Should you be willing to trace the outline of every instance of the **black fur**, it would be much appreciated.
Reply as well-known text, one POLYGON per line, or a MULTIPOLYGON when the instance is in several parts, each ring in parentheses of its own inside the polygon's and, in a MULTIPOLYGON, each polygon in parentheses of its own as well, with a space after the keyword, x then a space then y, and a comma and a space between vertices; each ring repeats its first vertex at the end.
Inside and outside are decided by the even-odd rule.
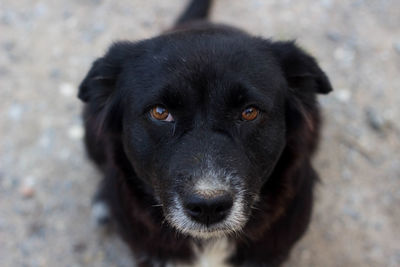
POLYGON ((202 0, 198 1, 191 1, 190 3, 183 13, 178 19, 176 22, 177 25, 183 24, 188 22, 192 22, 196 20, 206 19, 207 15, 208 15, 211 4, 211 0, 202 0))
POLYGON ((227 236, 236 249, 227 261, 235 266, 279 266, 289 255, 291 249, 307 228, 312 208, 313 187, 318 177, 311 165, 311 158, 317 146, 321 121, 315 94, 326 94, 332 90, 329 80, 313 58, 296 46, 295 42, 276 42, 254 37, 234 28, 198 21, 206 16, 211 1, 194 0, 180 18, 175 28, 157 37, 137 42, 119 42, 113 45, 103 57, 95 61, 79 88, 79 98, 85 102, 84 117, 86 131, 85 140, 88 153, 105 175, 95 199, 109 205, 121 235, 131 247, 139 266, 162 266, 169 262, 190 262, 196 259, 191 244, 201 242, 189 235, 175 230, 168 218, 174 205, 173 198, 192 194, 192 189, 210 159, 218 168, 233 175, 229 192, 235 196, 237 187, 244 189, 243 204, 246 210, 243 214, 247 221, 238 234, 227 236), (173 114, 174 122, 162 122, 151 118, 148 111, 156 105, 163 105, 173 114), (250 106, 258 108, 261 114, 253 121, 240 120, 241 110, 250 106))

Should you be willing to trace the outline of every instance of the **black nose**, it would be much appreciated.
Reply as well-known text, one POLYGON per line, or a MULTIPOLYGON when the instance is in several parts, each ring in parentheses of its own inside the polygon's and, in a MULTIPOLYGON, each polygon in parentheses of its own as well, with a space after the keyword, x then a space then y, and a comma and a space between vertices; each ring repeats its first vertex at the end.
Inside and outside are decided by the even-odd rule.
POLYGON ((228 215, 231 208, 233 204, 233 200, 230 194, 224 193, 214 197, 205 197, 195 194, 193 194, 187 197, 184 202, 184 206, 187 214, 193 219, 208 226, 214 223, 221 221, 228 215))

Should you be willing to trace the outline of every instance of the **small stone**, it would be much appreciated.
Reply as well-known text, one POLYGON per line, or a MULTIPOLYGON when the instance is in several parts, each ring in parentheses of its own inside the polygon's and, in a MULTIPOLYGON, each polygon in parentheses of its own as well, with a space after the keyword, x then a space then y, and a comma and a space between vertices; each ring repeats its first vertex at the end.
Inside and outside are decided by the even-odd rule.
POLYGON ((357 211, 352 208, 348 207, 344 207, 343 212, 345 214, 350 217, 354 220, 358 221, 360 219, 360 215, 358 211, 357 211))
POLYGON ((55 69, 55 68, 51 70, 49 74, 50 78, 55 79, 57 79, 61 77, 61 71, 59 69, 55 69))
POLYGON ((348 47, 340 47, 336 49, 335 48, 334 55, 335 59, 341 63, 345 66, 349 66, 352 64, 355 57, 355 53, 354 50, 348 47))
POLYGON ((38 145, 43 148, 47 148, 47 149, 51 148, 53 136, 53 133, 51 129, 46 129, 41 136, 38 141, 38 145))
POLYGON ((338 91, 337 89, 335 93, 334 91, 334 95, 339 101, 344 103, 349 101, 351 97, 351 92, 349 90, 345 89, 338 89, 338 91))
POLYGON ((23 181, 23 182, 19 189, 20 194, 25 198, 30 198, 34 196, 35 192, 34 188, 35 182, 35 178, 30 176, 23 181))
POLYGON ((59 90, 61 94, 67 97, 71 97, 75 95, 76 91, 75 87, 70 83, 65 83, 67 82, 60 84, 59 90))
POLYGON ((21 186, 19 191, 22 196, 22 197, 27 198, 32 198, 34 196, 35 192, 34 188, 26 185, 22 186, 21 186))
POLYGON ((74 125, 68 130, 68 134, 69 138, 73 139, 74 140, 78 140, 83 138, 84 132, 82 126, 78 125, 74 125))
POLYGON ((14 104, 9 108, 8 112, 8 116, 11 120, 16 121, 20 120, 23 110, 22 106, 18 104, 14 104))
POLYGON ((72 17, 73 13, 72 12, 68 10, 64 10, 62 14, 63 19, 67 19, 71 17, 72 17))
POLYGON ((108 204, 103 201, 96 201, 93 205, 91 210, 92 220, 94 225, 98 227, 107 226, 110 222, 111 218, 110 217, 110 210, 108 204))
POLYGON ((376 110, 371 107, 367 107, 365 110, 366 119, 368 124, 373 130, 378 131, 382 131, 384 127, 385 122, 383 118, 376 110))
POLYGON ((326 37, 330 40, 334 42, 338 42, 342 39, 340 35, 336 33, 332 32, 328 32, 326 35, 326 37))
POLYGON ((46 14, 48 10, 47 6, 44 3, 40 2, 36 4, 33 10, 34 14, 38 17, 42 17, 42 16, 46 15, 46 14))
POLYGON ((91 42, 101 35, 105 30, 106 29, 105 25, 101 23, 97 23, 92 27, 84 32, 83 39, 88 42, 91 42))

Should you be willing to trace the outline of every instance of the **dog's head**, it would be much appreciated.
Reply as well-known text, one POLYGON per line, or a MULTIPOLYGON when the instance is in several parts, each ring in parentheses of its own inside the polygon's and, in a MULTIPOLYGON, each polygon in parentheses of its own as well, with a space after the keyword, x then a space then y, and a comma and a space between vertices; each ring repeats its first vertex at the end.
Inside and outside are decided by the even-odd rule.
POLYGON ((314 104, 316 93, 328 93, 331 89, 330 83, 313 58, 298 48, 291 42, 273 42, 251 37, 241 33, 197 31, 172 33, 137 43, 116 43, 106 55, 96 61, 80 87, 79 97, 98 112, 98 119, 103 131, 121 139, 125 153, 136 175, 153 195, 163 209, 164 216, 170 224, 183 233, 206 238, 240 231, 248 220, 253 206, 258 201, 261 188, 268 180, 286 145, 289 132, 307 119, 307 106, 314 104), (295 123, 287 117, 297 118, 295 123))

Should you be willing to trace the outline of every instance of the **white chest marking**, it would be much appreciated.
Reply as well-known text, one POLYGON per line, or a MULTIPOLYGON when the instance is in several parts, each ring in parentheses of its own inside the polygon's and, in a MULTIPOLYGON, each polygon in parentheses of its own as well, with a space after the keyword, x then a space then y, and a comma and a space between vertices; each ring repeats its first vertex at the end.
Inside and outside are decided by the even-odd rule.
POLYGON ((228 267, 225 261, 232 253, 234 248, 233 244, 229 244, 227 238, 222 238, 215 241, 211 241, 203 246, 202 248, 195 247, 194 249, 196 256, 195 260, 192 264, 188 265, 184 264, 177 264, 171 263, 166 266, 169 267, 224 267, 228 267))

